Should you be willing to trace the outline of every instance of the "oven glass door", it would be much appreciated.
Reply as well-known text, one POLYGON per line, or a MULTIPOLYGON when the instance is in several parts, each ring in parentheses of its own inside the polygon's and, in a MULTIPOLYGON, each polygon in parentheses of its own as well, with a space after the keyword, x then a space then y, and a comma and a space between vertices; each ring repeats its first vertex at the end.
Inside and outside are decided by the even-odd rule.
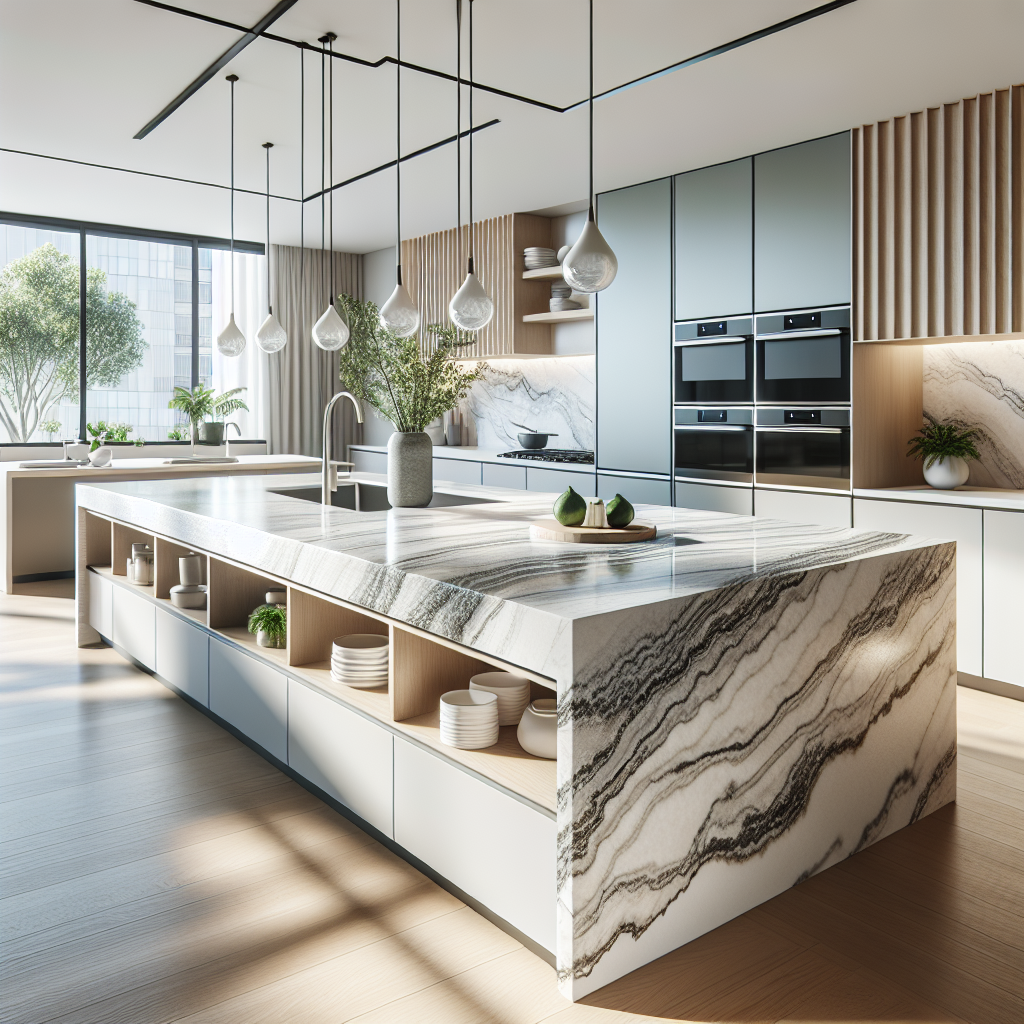
POLYGON ((753 402, 753 364, 754 344, 752 339, 717 342, 685 342, 675 344, 675 403, 753 402))
POLYGON ((758 427, 756 434, 756 483, 847 490, 850 486, 850 427, 815 427, 781 426, 777 427, 758 427))
POLYGON ((774 335, 757 339, 757 398, 758 402, 801 403, 820 403, 849 402, 851 397, 850 376, 850 341, 848 332, 837 330, 803 334, 796 332, 789 336, 774 335))
POLYGON ((689 424, 675 426, 675 467, 677 475, 692 478, 750 483, 753 478, 753 448, 754 434, 752 426, 734 425, 689 424))

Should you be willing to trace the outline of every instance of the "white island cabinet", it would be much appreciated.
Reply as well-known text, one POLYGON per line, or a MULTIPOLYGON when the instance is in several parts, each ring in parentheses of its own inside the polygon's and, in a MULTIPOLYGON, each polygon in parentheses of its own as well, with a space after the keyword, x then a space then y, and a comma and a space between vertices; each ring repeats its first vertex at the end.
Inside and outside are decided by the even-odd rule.
POLYGON ((257 743, 282 762, 287 761, 287 680, 281 673, 246 653, 220 640, 210 642, 209 673, 210 710, 257 743))
POLYGON ((1022 635, 1024 631, 1024 512, 985 509, 983 514, 984 536, 984 676, 1024 687, 1024 654, 1022 650, 1022 635))

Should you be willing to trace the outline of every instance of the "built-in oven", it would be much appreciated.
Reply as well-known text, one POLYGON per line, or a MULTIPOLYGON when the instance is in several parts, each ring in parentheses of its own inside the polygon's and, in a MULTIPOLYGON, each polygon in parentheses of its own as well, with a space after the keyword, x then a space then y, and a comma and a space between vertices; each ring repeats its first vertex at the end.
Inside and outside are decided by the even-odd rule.
POLYGON ((850 490, 850 408, 771 408, 757 407, 756 413, 755 445, 756 449, 755 485, 775 485, 843 490, 850 490))
POLYGON ((675 324, 674 349, 674 403, 739 403, 752 402, 754 393, 754 346, 752 317, 695 321, 675 324))
POLYGON ((749 408, 691 408, 677 407, 674 411, 675 422, 674 429, 675 475, 680 478, 752 483, 754 470, 754 439, 753 410, 749 408))
POLYGON ((756 402, 798 404, 850 403, 851 399, 851 347, 849 306, 820 310, 760 315, 756 317, 757 380, 756 402))

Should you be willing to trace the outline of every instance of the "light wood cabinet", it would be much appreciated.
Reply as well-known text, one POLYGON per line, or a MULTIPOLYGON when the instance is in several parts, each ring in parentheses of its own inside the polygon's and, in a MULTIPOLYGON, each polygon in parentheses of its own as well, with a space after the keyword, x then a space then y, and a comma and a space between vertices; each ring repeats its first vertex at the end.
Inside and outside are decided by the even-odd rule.
POLYGON ((284 763, 287 759, 287 681, 285 676, 223 641, 211 638, 209 654, 209 706, 212 711, 284 763))
POLYGON ((397 736, 394 753, 395 790, 394 839, 403 847, 549 951, 555 951, 556 859, 556 827, 555 820, 397 736))
POLYGON ((759 488, 754 488, 754 516, 832 527, 850 528, 852 524, 851 496, 791 491, 781 491, 759 488))
POLYGON ((986 677, 1024 687, 1024 652, 1022 648, 1022 633, 1024 629, 1024 513, 986 509, 983 513, 984 624, 983 673, 986 677))
POLYGON ((155 606, 141 595, 132 592, 121 586, 114 588, 112 583, 112 642, 122 648, 132 658, 148 669, 155 670, 155 606))
POLYGON ((155 670, 159 676, 204 706, 209 706, 209 634, 199 627, 171 612, 157 608, 155 617, 156 635, 156 649, 155 670))
POLYGON ((956 541, 957 635, 957 663, 960 671, 980 676, 984 674, 982 661, 983 609, 982 510, 912 502, 854 498, 854 524, 856 528, 909 534, 925 538, 956 541))
POLYGON ((291 768, 346 806, 387 836, 393 838, 393 737, 391 733, 311 688, 289 679, 288 708, 288 762, 291 768))

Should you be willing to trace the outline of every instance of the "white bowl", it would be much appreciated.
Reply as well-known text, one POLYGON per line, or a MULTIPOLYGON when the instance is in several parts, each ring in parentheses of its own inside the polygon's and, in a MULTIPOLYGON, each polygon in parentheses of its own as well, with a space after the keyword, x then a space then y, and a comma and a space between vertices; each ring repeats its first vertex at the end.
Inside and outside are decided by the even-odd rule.
POLYGON ((463 749, 481 749, 492 745, 498 741, 498 710, 497 695, 489 691, 465 689, 446 692, 440 699, 440 738, 444 744, 463 749))
POLYGON ((530 688, 530 680, 510 673, 498 671, 491 671, 476 674, 472 677, 469 685, 471 691, 491 692, 496 695, 498 704, 499 726, 517 725, 529 702, 530 688))
POLYGON ((543 698, 532 702, 524 712, 517 731, 517 739, 524 750, 539 757, 550 759, 557 759, 557 717, 556 700, 548 698, 543 698))
POLYGON ((363 651, 370 652, 382 648, 386 649, 388 645, 388 637, 377 634, 352 634, 334 639, 333 645, 335 649, 349 653, 356 651, 363 651))

